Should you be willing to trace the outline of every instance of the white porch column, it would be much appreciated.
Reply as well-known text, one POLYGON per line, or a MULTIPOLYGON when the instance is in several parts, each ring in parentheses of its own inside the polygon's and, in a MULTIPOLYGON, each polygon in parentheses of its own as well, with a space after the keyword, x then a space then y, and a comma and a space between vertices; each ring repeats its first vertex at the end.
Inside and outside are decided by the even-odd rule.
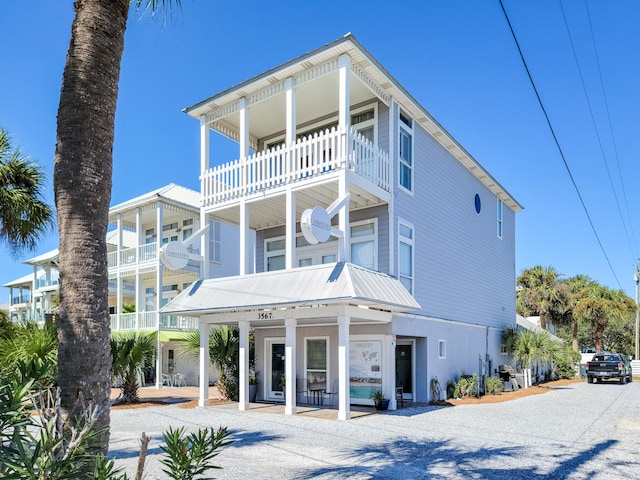
POLYGON ((139 272, 139 263, 141 259, 142 231, 142 222, 140 209, 136 208, 135 212, 136 218, 136 232, 135 255, 136 266, 135 267, 135 294, 136 330, 139 330, 141 312, 145 309, 144 308, 141 303, 143 297, 141 293, 142 285, 142 278, 139 272))
POLYGON ((36 320, 36 315, 37 311, 36 304, 36 300, 35 295, 36 297, 37 283, 37 265, 33 265, 33 273, 31 291, 30 299, 31 305, 31 316, 32 320, 36 320))
POLYGON ((210 325, 204 322, 201 316, 199 320, 200 341, 199 352, 199 400, 198 404, 200 408, 209 405, 209 347, 208 349, 210 325))
POLYGON ((200 161, 201 187, 201 196, 205 194, 206 191, 204 175, 210 167, 210 136, 209 127, 206 121, 205 115, 200 116, 200 161))
POLYGON ((238 103, 239 115, 239 132, 240 160, 246 159, 249 155, 250 144, 249 139, 249 119, 248 108, 246 105, 246 100, 244 97, 239 99, 238 103))
POLYGON ((122 215, 118 214, 116 223, 117 227, 117 265, 118 267, 116 273, 116 310, 117 320, 119 327, 121 324, 121 317, 123 304, 122 299, 122 281, 120 269, 121 264, 122 260, 122 221, 121 216, 122 215))
POLYGON ((396 383, 395 373, 396 369, 395 364, 395 356, 394 335, 384 335, 383 346, 382 385, 382 390, 384 397, 389 399, 389 410, 394 410, 397 408, 396 403, 395 391, 396 383))
POLYGON ((240 209, 240 233, 239 231, 240 239, 240 263, 239 267, 240 269, 239 274, 244 275, 248 274, 248 236, 249 214, 245 199, 241 198, 239 207, 240 209))
POLYGON ((341 315, 337 317, 338 325, 338 357, 339 385, 338 406, 339 404, 338 417, 339 420, 350 420, 350 397, 349 374, 349 337, 350 317, 347 315, 341 315))
POLYGON ((296 100, 295 91, 293 87, 293 79, 290 77, 285 80, 286 110, 286 125, 285 144, 288 146, 296 141, 296 100))
MULTIPOLYGON (((201 200, 205 198, 209 192, 211 187, 204 174, 210 169, 210 134, 209 127, 206 121, 206 118, 203 114, 200 118, 200 163, 201 185, 200 195, 201 200)), ((200 242, 203 261, 200 270, 200 281, 210 277, 209 247, 208 233, 201 237, 200 242)), ((204 208, 200 208, 200 228, 209 224, 204 208)))
POLYGON ((294 192, 289 185, 286 192, 286 224, 285 247, 285 269, 289 270, 296 267, 296 198, 294 192))
POLYGON ((249 409, 249 326, 249 322, 245 320, 238 322, 239 332, 239 410, 243 411, 249 409))
POLYGON ((350 124, 350 81, 351 59, 347 54, 343 54, 338 58, 339 80, 339 103, 338 107, 339 113, 339 129, 341 137, 341 161, 346 163, 348 161, 347 154, 347 141, 350 124))
POLYGON ((285 347, 285 377, 286 381, 285 390, 286 401, 285 408, 285 414, 290 415, 296 414, 296 341, 297 319, 287 318, 285 321, 286 332, 285 347))
POLYGON ((158 389, 162 387, 162 355, 163 345, 160 340, 160 333, 158 329, 157 333, 158 335, 157 339, 156 352, 156 357, 155 372, 156 370, 155 387, 158 389))
POLYGON ((160 251, 163 245, 162 241, 163 229, 163 204, 159 202, 156 205, 156 231, 157 235, 156 242, 156 253, 157 257, 156 264, 157 269, 156 276, 155 295, 156 303, 155 301, 156 319, 158 328, 158 332, 160 332, 160 323, 161 317, 159 311, 162 306, 163 286, 163 265, 160 258, 160 251))
MULTIPOLYGON (((344 233, 343 237, 339 239, 339 261, 346 262, 350 262, 351 258, 350 257, 351 252, 350 243, 350 221, 349 202, 345 202, 345 205, 342 206, 339 211, 339 230, 344 233)), ((348 192, 347 178, 346 171, 344 169, 339 176, 338 196, 340 198, 345 198, 348 192)))
POLYGON ((204 280, 210 278, 210 257, 211 259, 210 246, 211 224, 205 212, 204 208, 200 208, 200 226, 202 227, 207 226, 207 231, 200 239, 201 254, 203 258, 200 268, 200 280, 204 280))

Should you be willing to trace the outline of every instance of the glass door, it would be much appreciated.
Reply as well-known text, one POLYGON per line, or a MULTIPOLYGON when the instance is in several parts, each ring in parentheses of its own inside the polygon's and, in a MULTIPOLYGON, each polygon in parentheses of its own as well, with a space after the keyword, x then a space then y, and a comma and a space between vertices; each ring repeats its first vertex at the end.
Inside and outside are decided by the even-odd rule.
POLYGON ((413 343, 398 343, 396 347, 396 388, 402 387, 403 398, 408 399, 412 399, 413 397, 412 391, 413 377, 413 358, 412 360, 413 343))
POLYGON ((267 387, 267 394, 269 399, 284 399, 285 358, 285 346, 284 342, 277 340, 267 341, 267 358, 268 364, 266 370, 268 372, 266 376, 268 384, 267 387))

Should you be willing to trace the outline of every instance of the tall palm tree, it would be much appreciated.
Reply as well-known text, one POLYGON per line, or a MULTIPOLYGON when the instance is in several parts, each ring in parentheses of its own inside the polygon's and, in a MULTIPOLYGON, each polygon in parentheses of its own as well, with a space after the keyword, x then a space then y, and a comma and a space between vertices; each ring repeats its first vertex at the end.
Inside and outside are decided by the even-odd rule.
POLYGON ((6 242, 10 250, 16 254, 24 250, 32 250, 43 235, 49 231, 53 224, 53 214, 51 209, 42 199, 41 193, 44 181, 44 175, 41 168, 27 157, 23 155, 19 149, 12 147, 8 132, 0 127, 0 242, 6 242))
POLYGON ((579 351, 578 332, 580 317, 574 314, 574 310, 578 302, 586 295, 590 288, 594 286, 595 282, 589 277, 585 275, 577 275, 564 281, 557 287, 563 291, 567 300, 565 306, 564 312, 562 312, 562 321, 571 325, 572 341, 572 347, 575 352, 579 351))
POLYGON ((585 296, 578 301, 574 310, 574 315, 578 316, 581 321, 589 322, 595 326, 595 343, 596 353, 600 353, 602 349, 602 344, 604 332, 610 318, 620 318, 625 315, 630 310, 635 308, 635 304, 633 300, 625 295, 621 290, 613 290, 596 283, 588 288, 585 296))
MULTIPOLYGON (((98 452, 106 455, 108 447, 109 404, 111 365, 106 237, 111 190, 114 123, 124 37, 129 11, 129 0, 77 0, 74 4, 76 15, 72 25, 71 36, 63 78, 58 112, 54 175, 54 186, 60 238, 59 264, 61 297, 59 320, 59 385, 62 391, 61 405, 64 412, 73 423, 83 408, 83 402, 90 402, 103 412, 95 428, 104 429, 97 446, 98 452)), ((161 4, 168 4, 171 0, 132 0, 137 8, 144 4, 154 10, 161 4)))
POLYGON ((121 377, 121 397, 118 403, 135 403, 139 401, 138 390, 139 389, 138 378, 149 370, 152 365, 156 350, 156 339, 154 334, 136 333, 118 333, 112 335, 110 341, 112 355, 113 359, 112 365, 113 377, 121 377))
POLYGON ((547 319, 563 308, 564 299, 562 293, 558 288, 559 279, 561 275, 552 267, 535 266, 529 269, 525 269, 517 279, 517 289, 516 304, 518 313, 523 316, 536 315, 540 315, 540 325, 543 329, 547 329, 547 319))

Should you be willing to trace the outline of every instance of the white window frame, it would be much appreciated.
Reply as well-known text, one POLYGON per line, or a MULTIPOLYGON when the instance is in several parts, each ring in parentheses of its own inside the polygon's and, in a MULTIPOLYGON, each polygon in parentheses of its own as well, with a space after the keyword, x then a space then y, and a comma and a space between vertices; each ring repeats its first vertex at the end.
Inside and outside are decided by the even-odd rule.
MULTIPOLYGON (((350 243, 351 249, 354 244, 368 242, 373 241, 373 265, 372 270, 378 271, 378 217, 350 223, 349 231, 350 239, 350 243), (367 224, 373 224, 373 233, 365 236, 359 237, 355 237, 351 236, 351 228, 367 224)), ((351 253, 354 251, 352 249, 351 253)))
MULTIPOLYGON (((336 237, 331 236, 329 240, 321 244, 311 245, 296 246, 296 258, 300 267, 300 262, 311 259, 311 265, 317 265, 325 263, 323 260, 325 256, 334 256, 337 262, 339 245, 336 237)), ((378 217, 367 219, 350 223, 349 230, 349 236, 351 233, 351 227, 367 224, 373 224, 374 233, 363 237, 356 237, 355 241, 350 237, 350 244, 373 241, 374 266, 373 270, 378 271, 378 217)), ((286 236, 276 236, 264 240, 264 272, 268 272, 268 259, 271 257, 285 255, 286 253, 285 248, 268 252, 268 244, 272 242, 284 240, 286 236)), ((296 242, 304 238, 302 234, 296 234, 296 242)))
POLYGON ((503 237, 503 212, 504 204, 502 200, 498 197, 496 197, 497 199, 497 237, 500 239, 504 238, 503 237))
POLYGON ((414 120, 407 114, 400 110, 399 109, 398 118, 398 131, 397 135, 398 141, 398 185, 400 189, 408 193, 413 194, 414 188, 414 156, 414 120), (403 160, 401 153, 402 144, 401 135, 402 131, 410 137, 410 159, 409 157, 410 164, 403 160), (402 184, 401 178, 401 174, 403 167, 408 168, 410 178, 409 187, 402 184), (400 117, 401 115, 411 120, 411 126, 408 126, 400 117))
MULTIPOLYGON (((308 367, 308 340, 325 340, 326 369, 324 370, 325 374, 326 382, 325 388, 327 390, 331 389, 330 364, 330 336, 310 336, 305 338, 304 343, 304 372, 305 386, 308 390, 309 387, 308 382, 308 375, 310 370, 308 367)), ((317 369, 313 369, 314 372, 322 372, 322 370, 317 369)))
POLYGON ((209 261, 216 263, 221 263, 222 251, 221 253, 222 247, 221 239, 222 233, 222 225, 220 221, 211 219, 209 225, 209 261))
MULTIPOLYGON (((268 250, 268 244, 272 242, 278 241, 285 240, 285 236, 279 236, 270 238, 264 240, 264 272, 273 271, 278 271, 276 270, 268 270, 268 259, 272 257, 282 256, 286 256, 286 247, 283 243, 283 249, 274 250, 270 252, 268 250)), ((278 270, 284 270, 284 268, 278 270)))
POLYGON ((358 123, 352 123, 351 126, 354 130, 360 132, 360 131, 373 126, 373 144, 376 145, 378 144, 378 106, 377 102, 375 103, 366 105, 362 107, 355 109, 349 113, 352 121, 354 116, 367 111, 373 109, 374 118, 358 123))
POLYGON ((403 277, 411 280, 411 288, 409 293, 413 295, 415 291, 415 284, 416 280, 415 269, 415 259, 416 255, 415 248, 415 236, 416 234, 414 225, 401 219, 398 222, 397 232, 398 244, 398 278, 401 282, 403 277), (411 247, 411 276, 403 275, 400 270, 402 264, 400 256, 401 256, 401 244, 403 243, 411 247), (411 230, 412 234, 412 238, 409 238, 401 234, 401 228, 403 226, 411 230))
POLYGON ((442 339, 438 339, 438 358, 441 359, 446 359, 446 340, 442 339))

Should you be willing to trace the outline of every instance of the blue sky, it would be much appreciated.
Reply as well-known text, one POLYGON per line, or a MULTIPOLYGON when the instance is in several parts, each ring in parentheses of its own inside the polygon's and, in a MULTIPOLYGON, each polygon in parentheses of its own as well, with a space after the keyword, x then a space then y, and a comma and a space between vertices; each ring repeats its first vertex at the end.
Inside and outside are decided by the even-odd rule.
MULTIPOLYGON (((465 0, 400 2, 327 0, 321 4, 286 0, 275 2, 182 0, 182 10, 175 10, 164 27, 161 20, 132 12, 127 30, 116 119, 112 205, 172 182, 199 189, 199 125, 181 109, 351 32, 394 77, 525 207, 516 220, 516 272, 536 264, 551 265, 567 276, 585 274, 612 288, 620 287, 634 297, 633 275, 638 255, 640 184, 637 154, 640 101, 640 32, 640 2, 629 0, 611 2, 563 0, 563 6, 573 46, 564 21, 560 1, 504 0, 505 6, 562 149, 612 267, 612 271, 592 231, 533 92, 498 1, 465 0)), ((53 164, 57 110, 63 69, 74 12, 72 1, 32 0, 0 3, 0 38, 3 73, 0 77, 0 124, 10 132, 16 145, 42 165, 48 177, 45 198, 53 205, 53 164)), ((0 285, 31 272, 21 261, 57 247, 57 234, 52 234, 36 251, 15 259, 0 245, 0 285)), ((8 299, 9 291, 0 294, 0 303, 8 299)))

